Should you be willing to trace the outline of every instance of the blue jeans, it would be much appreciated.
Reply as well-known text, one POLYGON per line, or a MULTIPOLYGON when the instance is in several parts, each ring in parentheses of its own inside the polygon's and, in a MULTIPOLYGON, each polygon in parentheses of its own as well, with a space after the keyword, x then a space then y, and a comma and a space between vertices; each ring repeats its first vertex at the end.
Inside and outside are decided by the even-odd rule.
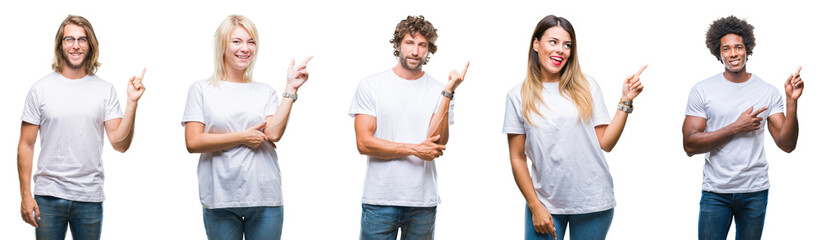
POLYGON ((209 240, 242 240, 244 233, 247 240, 266 239, 280 240, 283 224, 283 206, 277 207, 250 207, 209 209, 203 208, 203 218, 207 236, 209 240))
POLYGON ((726 240, 732 220, 736 220, 736 239, 752 240, 761 239, 764 224, 768 195, 768 190, 763 190, 758 192, 746 193, 726 194, 703 191, 700 203, 698 234, 700 240, 712 240, 717 239, 726 240))
POLYGON ((402 234, 400 239, 408 239, 412 240, 423 239, 433 239, 436 213, 436 207, 416 207, 386 206, 362 204, 361 233, 360 240, 375 240, 396 239, 398 230, 401 229, 402 234))
MULTIPOLYGON (((570 240, 604 240, 610 227, 614 214, 614 209, 610 209, 604 211, 582 214, 551 214, 554 222, 556 235, 558 240, 563 240, 567 228, 570 224, 570 240)), ((535 240, 542 239, 555 240, 551 234, 541 234, 536 232, 533 224, 532 213, 526 203, 525 224, 525 240, 535 240)))
POLYGON ((40 220, 36 220, 39 227, 35 228, 36 239, 44 239, 48 240, 55 239, 65 239, 67 228, 70 227, 71 232, 73 239, 83 240, 88 239, 100 239, 102 225, 103 211, 102 202, 81 202, 68 200, 50 196, 43 196, 35 195, 34 198, 40 210, 40 220))

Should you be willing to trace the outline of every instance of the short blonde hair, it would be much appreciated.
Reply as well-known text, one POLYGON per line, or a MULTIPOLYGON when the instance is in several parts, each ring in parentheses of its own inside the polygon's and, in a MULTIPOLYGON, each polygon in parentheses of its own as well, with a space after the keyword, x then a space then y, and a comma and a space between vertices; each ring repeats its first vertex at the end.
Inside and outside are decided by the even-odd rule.
MULTIPOLYGON (((237 26, 243 27, 251 36, 251 37, 255 42, 258 49, 259 47, 258 33, 254 24, 247 17, 240 15, 230 15, 222 22, 215 33, 214 39, 215 43, 215 70, 214 74, 210 80, 210 83, 218 86, 220 81, 226 78, 225 54, 228 44, 231 32, 237 26)), ((243 80, 251 83, 254 64, 256 60, 255 56, 245 70, 244 68, 243 80)))
POLYGON ((52 67, 53 70, 57 72, 61 72, 66 63, 65 61, 62 40, 65 33, 65 27, 68 25, 75 25, 83 28, 88 40, 88 52, 84 60, 84 69, 86 74, 94 74, 101 64, 98 60, 99 55, 98 42, 93 28, 88 20, 80 16, 68 15, 61 24, 55 37, 55 44, 54 57, 52 67))

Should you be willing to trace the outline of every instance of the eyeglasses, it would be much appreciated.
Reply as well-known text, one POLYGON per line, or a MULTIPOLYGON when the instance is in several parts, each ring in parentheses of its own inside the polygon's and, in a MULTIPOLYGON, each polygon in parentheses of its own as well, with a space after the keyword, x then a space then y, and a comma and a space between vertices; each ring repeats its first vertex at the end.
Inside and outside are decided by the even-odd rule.
POLYGON ((75 41, 79 43, 79 45, 84 46, 86 46, 88 43, 88 38, 86 37, 81 37, 77 38, 69 36, 68 37, 64 37, 62 40, 64 45, 74 45, 75 41))

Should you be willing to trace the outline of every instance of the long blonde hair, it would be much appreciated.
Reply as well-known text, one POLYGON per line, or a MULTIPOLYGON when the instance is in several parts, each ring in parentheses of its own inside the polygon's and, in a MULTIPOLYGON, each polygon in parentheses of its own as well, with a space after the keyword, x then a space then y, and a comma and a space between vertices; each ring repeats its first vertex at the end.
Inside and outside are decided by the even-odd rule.
MULTIPOLYGON (((235 26, 243 27, 251 36, 254 40, 258 51, 259 49, 259 41, 257 29, 253 23, 247 18, 241 15, 230 15, 222 22, 215 33, 214 39, 215 43, 215 72, 209 82, 215 85, 219 85, 220 81, 226 78, 225 54, 228 44, 231 32, 235 26)), ((246 82, 251 82, 254 64, 256 61, 256 56, 254 56, 247 68, 244 69, 243 76, 243 80, 246 82)))
POLYGON ((531 113, 535 113, 541 117, 545 117, 538 110, 538 104, 548 105, 544 100, 542 94, 543 86, 541 80, 544 77, 542 73, 542 66, 539 61, 538 53, 534 49, 533 42, 535 40, 539 41, 546 30, 554 26, 559 26, 568 32, 571 38, 571 52, 568 61, 561 71, 559 86, 560 93, 566 98, 570 98, 576 106, 579 113, 578 120, 583 121, 587 121, 591 119, 592 115, 592 96, 590 92, 588 81, 583 74, 578 59, 575 32, 572 25, 567 19, 549 14, 538 23, 529 42, 528 69, 526 77, 521 88, 523 116, 525 121, 529 124, 534 125, 534 123, 531 119, 531 113))
POLYGON ((62 68, 66 65, 65 55, 63 47, 63 41, 62 41, 65 30, 64 30, 67 25, 74 25, 82 27, 84 30, 86 35, 88 47, 87 55, 83 62, 84 66, 83 67, 86 74, 96 74, 97 68, 101 66, 101 64, 98 60, 99 55, 98 42, 93 27, 87 19, 81 16, 72 15, 68 15, 61 24, 56 34, 55 39, 54 60, 53 58, 52 69, 57 72, 62 72, 62 68))

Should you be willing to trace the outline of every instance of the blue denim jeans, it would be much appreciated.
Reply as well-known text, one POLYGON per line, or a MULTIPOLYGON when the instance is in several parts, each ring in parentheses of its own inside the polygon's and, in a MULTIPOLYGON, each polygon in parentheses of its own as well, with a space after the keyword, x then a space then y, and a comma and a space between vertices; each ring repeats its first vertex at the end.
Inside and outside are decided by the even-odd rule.
POLYGON ((50 196, 43 196, 35 195, 34 198, 38 205, 40 212, 40 220, 37 221, 38 226, 35 231, 37 240, 65 239, 67 228, 70 227, 71 232, 73 239, 81 240, 90 239, 100 239, 102 225, 103 211, 102 202, 81 202, 68 200, 50 196))
MULTIPOLYGON (((551 214, 554 222, 557 240, 564 239, 566 228, 570 226, 570 240, 604 240, 610 227, 614 214, 614 209, 610 209, 604 211, 582 214, 551 214)), ((536 232, 533 224, 532 213, 526 203, 525 222, 525 240, 555 240, 551 234, 541 234, 536 232)))
POLYGON ((203 208, 203 218, 207 236, 209 240, 242 240, 244 235, 246 240, 267 239, 279 240, 281 236, 283 224, 283 206, 276 207, 250 207, 209 209, 203 208))
POLYGON ((401 239, 418 240, 422 240, 433 239, 436 214, 436 207, 416 207, 386 206, 362 204, 361 233, 360 240, 379 240, 396 239, 399 228, 402 232, 401 239))
POLYGON ((753 240, 761 239, 764 223, 768 197, 768 190, 758 191, 760 192, 744 193, 726 194, 703 191, 700 203, 700 209, 698 227, 699 240, 712 240, 717 239, 726 240, 732 220, 736 220, 736 239, 753 240))

